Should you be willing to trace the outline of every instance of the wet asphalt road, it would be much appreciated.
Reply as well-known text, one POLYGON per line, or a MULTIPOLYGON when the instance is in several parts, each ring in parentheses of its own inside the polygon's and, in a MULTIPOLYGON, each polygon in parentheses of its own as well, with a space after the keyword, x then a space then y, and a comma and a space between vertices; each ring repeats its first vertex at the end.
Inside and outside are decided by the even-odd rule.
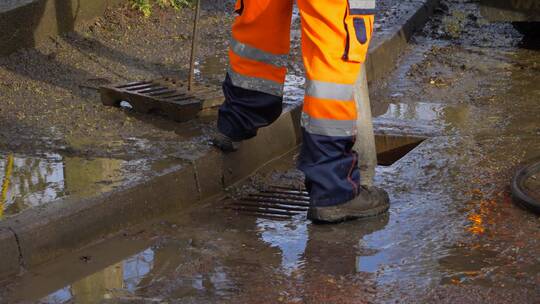
MULTIPOLYGON (((376 183, 390 193, 392 204, 389 215, 369 220, 322 226, 312 225, 302 213, 288 220, 276 220, 239 214, 222 208, 230 199, 219 199, 129 230, 111 239, 69 255, 24 275, 1 290, 0 299, 54 303, 472 303, 540 303, 540 222, 539 217, 512 204, 508 183, 519 164, 540 154, 540 87, 540 47, 522 38, 509 24, 486 24, 475 4, 463 1, 445 1, 435 18, 413 40, 398 69, 383 83, 372 88, 376 129, 378 133, 424 136, 428 139, 395 164, 378 167, 376 183)), ((231 196, 241 195, 267 184, 301 185, 301 175, 294 168, 295 152, 271 165, 231 192, 231 196)))

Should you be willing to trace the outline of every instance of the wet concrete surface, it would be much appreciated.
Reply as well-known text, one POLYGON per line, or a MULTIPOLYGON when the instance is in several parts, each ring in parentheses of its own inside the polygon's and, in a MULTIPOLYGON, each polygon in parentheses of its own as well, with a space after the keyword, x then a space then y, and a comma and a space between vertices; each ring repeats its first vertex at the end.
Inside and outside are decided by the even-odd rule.
POLYGON ((540 224, 539 217, 511 203, 509 186, 511 177, 520 164, 540 155, 540 92, 538 88, 540 52, 534 45, 524 43, 509 24, 486 24, 478 13, 476 4, 465 1, 445 1, 434 20, 414 39, 399 68, 386 81, 372 89, 376 132, 430 137, 392 166, 378 166, 376 184, 389 191, 392 203, 389 215, 370 220, 323 226, 312 225, 302 214, 287 220, 275 220, 238 214, 222 208, 230 200, 272 184, 302 186, 302 176, 294 168, 295 154, 264 169, 245 183, 228 191, 230 198, 209 202, 128 230, 114 238, 65 256, 6 283, 0 289, 0 302, 87 303, 436 303, 540 303, 540 224))

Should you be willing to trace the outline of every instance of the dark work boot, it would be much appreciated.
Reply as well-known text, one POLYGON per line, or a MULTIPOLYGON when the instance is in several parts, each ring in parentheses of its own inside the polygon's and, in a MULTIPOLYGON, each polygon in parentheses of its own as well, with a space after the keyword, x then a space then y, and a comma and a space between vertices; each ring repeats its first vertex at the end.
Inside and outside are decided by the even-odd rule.
POLYGON ((232 152, 237 151, 239 146, 239 142, 236 142, 232 140, 232 139, 225 135, 220 132, 217 132, 215 136, 212 138, 211 143, 218 148, 224 152, 232 152))
POLYGON ((385 213, 389 208, 389 198, 387 192, 377 187, 361 187, 359 195, 352 200, 342 204, 334 206, 314 207, 310 207, 307 215, 309 219, 315 222, 330 223, 334 223, 349 220, 376 216, 385 213))

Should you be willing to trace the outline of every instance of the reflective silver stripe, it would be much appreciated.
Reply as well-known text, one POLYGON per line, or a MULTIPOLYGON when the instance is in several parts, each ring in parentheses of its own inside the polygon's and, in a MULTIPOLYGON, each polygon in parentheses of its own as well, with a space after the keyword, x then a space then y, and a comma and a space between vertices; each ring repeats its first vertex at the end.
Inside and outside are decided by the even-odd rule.
POLYGON ((351 10, 359 9, 368 10, 372 10, 376 8, 376 1, 374 0, 349 0, 349 5, 351 10))
POLYGON ((237 41, 233 38, 231 38, 230 43, 231 50, 236 54, 242 57, 276 66, 277 67, 286 67, 288 60, 288 55, 277 55, 265 52, 249 45, 237 41))
POLYGON ((238 73, 229 68, 228 73, 234 85, 245 89, 252 90, 269 94, 281 97, 283 96, 283 89, 284 85, 270 80, 260 78, 245 76, 238 73))
POLYGON ((302 126, 308 133, 317 135, 328 136, 333 136, 337 137, 344 136, 352 136, 356 135, 357 131, 356 126, 356 120, 340 120, 322 119, 318 119, 310 117, 307 113, 302 113, 302 126))
POLYGON ((349 101, 354 100, 354 85, 350 85, 319 81, 313 80, 307 80, 306 85, 306 95, 317 98, 326 99, 338 100, 343 101, 349 101))

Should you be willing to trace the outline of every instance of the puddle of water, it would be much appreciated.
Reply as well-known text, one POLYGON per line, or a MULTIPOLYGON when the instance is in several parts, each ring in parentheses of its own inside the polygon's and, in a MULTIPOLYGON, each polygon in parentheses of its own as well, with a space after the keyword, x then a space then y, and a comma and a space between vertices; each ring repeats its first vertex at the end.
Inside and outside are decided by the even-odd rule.
POLYGON ((471 107, 465 104, 455 105, 439 103, 419 102, 413 103, 396 103, 380 104, 375 106, 375 112, 378 111, 383 112, 374 119, 377 120, 401 120, 414 121, 415 124, 422 124, 426 125, 433 124, 437 124, 447 128, 455 128, 460 129, 468 123, 472 118, 471 107))
POLYGON ((113 298, 120 299, 129 299, 137 287, 146 276, 152 271, 155 255, 153 249, 149 248, 145 250, 127 258, 123 262, 116 263, 56 291, 55 291, 41 299, 41 302, 50 303, 100 303, 104 300, 113 298))
POLYGON ((122 160, 103 158, 88 159, 77 157, 68 157, 52 153, 39 156, 28 156, 16 154, 0 154, 0 171, 2 175, 2 190, 0 198, 0 219, 12 216, 32 207, 42 206, 66 196, 79 197, 86 197, 111 190, 127 178, 124 168, 130 163, 122 160))
MULTIPOLYGON (((238 294, 239 288, 243 290, 251 288, 250 284, 275 278, 272 284, 279 282, 287 284, 301 284, 305 280, 312 280, 311 276, 325 275, 332 280, 362 272, 371 272, 376 270, 374 265, 369 268, 359 266, 358 261, 368 261, 368 257, 360 256, 357 252, 363 237, 385 227, 389 217, 361 223, 347 223, 337 227, 312 225, 303 220, 277 221, 256 218, 252 221, 240 218, 233 225, 245 228, 233 234, 237 245, 235 249, 222 254, 207 251, 206 242, 211 248, 225 241, 223 237, 231 236, 229 231, 222 232, 219 237, 215 237, 200 244, 184 245, 177 241, 186 237, 182 232, 177 232, 166 242, 150 247, 119 262, 114 262, 108 266, 58 289, 41 298, 41 302, 50 303, 98 303, 105 300, 114 301, 126 300, 153 301, 164 301, 168 299, 185 300, 191 299, 193 303, 216 302, 211 299, 228 299, 238 294), (253 268, 263 272, 257 274, 248 270, 253 268), (208 261, 203 265, 199 265, 202 261, 208 261)), ((107 258, 103 249, 113 249, 108 246, 103 246, 94 259, 107 258)), ((45 278, 38 275, 37 279, 26 281, 40 286, 45 278)), ((206 233, 215 234, 216 230, 203 226, 200 237, 206 233)), ((40 294, 29 295, 19 293, 21 299, 29 300, 40 294)), ((62 277, 61 272, 56 272, 54 277, 62 277)))
MULTIPOLYGON (((121 238, 123 243, 113 239, 108 241, 97 249, 85 249, 75 255, 87 255, 92 257, 89 263, 82 263, 79 259, 57 262, 57 266, 35 271, 18 289, 25 299, 40 299, 48 303, 94 303, 102 301, 140 301, 157 302, 172 299, 193 303, 208 303, 234 299, 240 294, 253 294, 252 302, 262 295, 273 298, 302 299, 302 293, 319 292, 339 283, 340 289, 336 293, 350 296, 343 290, 363 290, 374 281, 383 286, 397 277, 427 287, 432 283, 453 284, 466 281, 505 263, 494 250, 466 245, 449 247, 438 243, 439 231, 451 229, 443 222, 439 223, 425 219, 441 213, 441 209, 431 210, 428 206, 420 205, 415 208, 399 208, 399 199, 392 214, 400 214, 395 218, 385 216, 367 221, 350 222, 337 225, 313 225, 301 218, 280 221, 244 216, 224 210, 202 206, 191 214, 175 215, 160 221, 156 228, 136 228, 148 232, 137 238, 121 238), (127 249, 132 242, 145 244, 127 249), (421 220, 416 217, 418 212, 424 214, 421 220), (39 291, 24 293, 25 288, 39 291), (46 285, 56 280, 56 285, 46 285), (408 224, 399 225, 398 220, 408 224)), ((290 153, 287 159, 280 160, 273 169, 293 165, 295 153, 290 153)), ((444 194, 437 193, 438 201, 444 200, 444 194)), ((397 146, 388 139, 388 147, 397 146)), ((401 143, 409 143, 415 140, 405 139, 401 143)), ((461 231, 467 228, 464 224, 461 231)))
POLYGON ((453 284, 462 283, 468 279, 479 276, 483 271, 504 264, 503 260, 497 258, 499 253, 488 249, 468 246, 464 247, 456 246, 447 250, 447 255, 438 260, 439 267, 444 274, 441 281, 444 284, 453 284))
POLYGON ((279 222, 266 219, 257 219, 257 225, 259 228, 261 241, 262 240, 271 246, 279 249, 281 253, 281 266, 284 271, 289 274, 298 269, 302 266, 302 255, 304 254, 307 244, 307 222, 302 219, 301 221, 294 225, 286 221, 279 222))
POLYGON ((358 272, 365 272, 374 273, 378 271, 382 265, 383 265, 388 262, 387 261, 385 254, 385 252, 380 252, 376 254, 371 256, 359 256, 357 259, 357 264, 356 262, 358 272))

